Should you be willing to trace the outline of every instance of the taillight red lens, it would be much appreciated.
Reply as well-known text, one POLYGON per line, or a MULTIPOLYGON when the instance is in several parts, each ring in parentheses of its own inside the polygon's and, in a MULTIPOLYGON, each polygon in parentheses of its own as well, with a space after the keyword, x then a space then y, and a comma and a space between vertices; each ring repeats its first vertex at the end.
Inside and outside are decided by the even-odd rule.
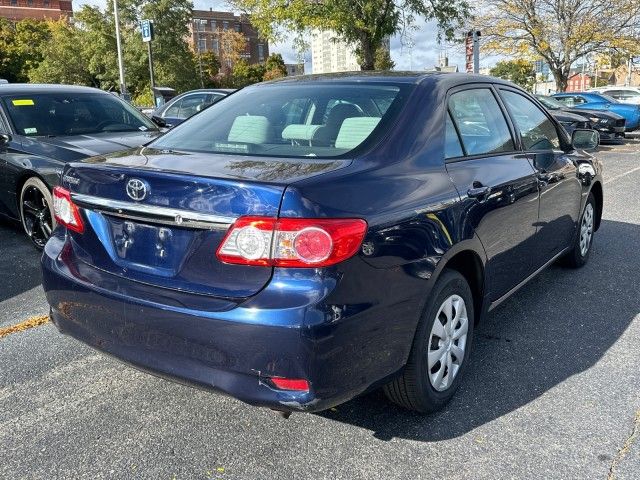
POLYGON ((84 225, 78 208, 73 202, 69 191, 61 187, 55 187, 53 191, 53 202, 54 216, 57 223, 79 233, 83 233, 84 229, 84 225))
POLYGON ((277 377, 272 377, 270 379, 274 386, 279 389, 283 390, 300 391, 309 391, 309 384, 307 380, 301 379, 293 379, 277 377))
POLYGON ((217 257, 223 262, 236 264, 293 267, 319 267, 332 265, 348 259, 356 253, 361 244, 367 229, 366 221, 359 219, 314 219, 254 217, 241 217, 232 226, 217 251, 217 257))

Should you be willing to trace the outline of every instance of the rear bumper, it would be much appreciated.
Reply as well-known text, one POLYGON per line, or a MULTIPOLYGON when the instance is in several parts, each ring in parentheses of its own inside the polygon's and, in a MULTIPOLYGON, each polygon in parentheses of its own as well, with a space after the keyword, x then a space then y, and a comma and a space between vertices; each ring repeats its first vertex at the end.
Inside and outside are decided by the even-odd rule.
POLYGON ((405 330, 397 328, 389 335, 380 330, 380 325, 388 318, 383 311, 370 305, 348 316, 343 313, 337 319, 334 308, 326 300, 336 288, 337 282, 330 274, 321 275, 310 269, 306 276, 298 271, 295 281, 283 271, 281 279, 276 274, 264 291, 246 302, 221 311, 209 311, 164 304, 119 293, 117 288, 106 289, 83 278, 61 254, 68 240, 55 236, 48 242, 42 257, 43 283, 51 310, 53 323, 63 332, 136 367, 176 381, 228 394, 249 404, 285 411, 319 411, 347 401, 401 368, 408 354, 413 325, 408 321, 405 330), (268 377, 304 378, 311 384, 308 392, 281 391, 269 384, 268 377))

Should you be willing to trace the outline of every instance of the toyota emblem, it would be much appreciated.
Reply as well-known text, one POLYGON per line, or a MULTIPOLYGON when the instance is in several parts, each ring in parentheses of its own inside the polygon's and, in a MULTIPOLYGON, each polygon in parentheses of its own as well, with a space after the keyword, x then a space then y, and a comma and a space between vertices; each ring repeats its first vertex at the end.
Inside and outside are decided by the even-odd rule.
POLYGON ((140 201, 144 200, 150 191, 150 187, 148 183, 142 180, 133 178, 128 181, 126 187, 126 192, 128 196, 132 199, 136 201, 140 201))

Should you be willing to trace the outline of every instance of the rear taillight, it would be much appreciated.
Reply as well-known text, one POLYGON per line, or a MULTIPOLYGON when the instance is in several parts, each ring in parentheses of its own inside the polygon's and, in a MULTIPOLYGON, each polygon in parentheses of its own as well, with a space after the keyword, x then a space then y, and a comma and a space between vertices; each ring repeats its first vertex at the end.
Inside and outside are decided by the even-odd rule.
POLYGON ((305 391, 309 391, 309 384, 307 380, 303 379, 293 379, 278 377, 272 377, 269 379, 275 387, 282 390, 297 391, 303 392, 305 391))
POLYGON ((78 207, 73 202, 69 191, 61 187, 55 187, 53 191, 53 206, 55 219, 57 223, 79 233, 83 233, 84 227, 78 207))
POLYGON ((231 227, 217 251, 217 257, 223 262, 236 264, 293 267, 320 267, 332 265, 348 259, 358 251, 367 229, 367 223, 360 219, 314 219, 255 217, 241 217, 231 227))

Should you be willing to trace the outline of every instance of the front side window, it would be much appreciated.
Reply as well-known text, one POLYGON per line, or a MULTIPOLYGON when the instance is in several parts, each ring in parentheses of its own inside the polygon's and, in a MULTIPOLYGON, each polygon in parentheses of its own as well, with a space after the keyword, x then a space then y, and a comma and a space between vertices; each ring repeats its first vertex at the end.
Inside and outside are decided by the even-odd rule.
POLYGON ((456 125, 462 142, 467 155, 480 155, 512 151, 515 149, 512 137, 505 118, 495 97, 489 88, 477 88, 454 93, 449 100, 449 110, 456 125))
POLYGON ((502 90, 501 95, 509 110, 513 121, 520 131, 523 143, 525 149, 537 151, 559 149, 560 143, 556 128, 549 118, 532 102, 522 95, 511 91, 502 90))
POLYGON ((637 100, 640 96, 640 92, 633 91, 629 90, 611 90, 604 92, 609 96, 614 98, 618 100, 631 100, 629 99, 637 100))
POLYGON ((373 138, 379 138, 378 132, 383 132, 396 118, 410 90, 415 88, 411 85, 357 84, 312 84, 294 85, 288 83, 245 88, 221 102, 217 102, 196 117, 172 130, 150 145, 152 148, 277 157, 335 157, 345 154, 373 138))
POLYGON ((112 94, 100 93, 77 93, 42 93, 18 95, 8 95, 1 98, 6 112, 17 134, 29 136, 61 136, 91 134, 106 132, 123 132, 157 130, 154 124, 133 107, 112 94))

